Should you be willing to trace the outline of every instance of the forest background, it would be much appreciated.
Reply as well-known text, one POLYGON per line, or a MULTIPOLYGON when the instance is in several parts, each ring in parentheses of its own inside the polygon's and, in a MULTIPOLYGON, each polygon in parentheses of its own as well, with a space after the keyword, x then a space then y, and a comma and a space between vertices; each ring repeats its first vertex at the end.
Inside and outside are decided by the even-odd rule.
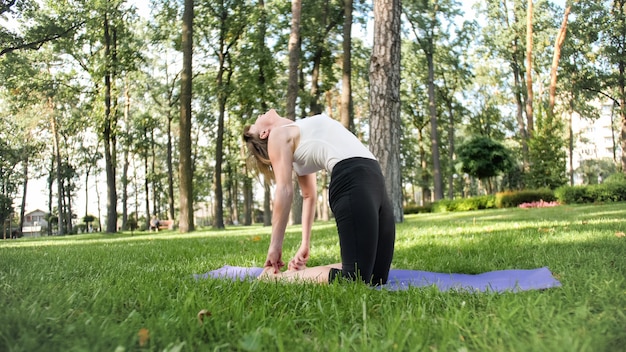
MULTIPOLYGON (((384 165, 386 173, 400 175, 400 193, 391 193, 395 204, 419 203, 512 189, 555 188, 574 181, 574 173, 583 173, 588 183, 598 182, 591 174, 624 172, 626 136, 625 91, 626 1, 551 1, 489 0, 476 2, 470 12, 467 2, 403 0, 399 31, 391 33, 401 41, 400 78, 397 87, 400 105, 398 122, 372 125, 372 54, 378 33, 369 33, 375 8, 371 2, 326 0, 310 2, 232 0, 210 1, 149 1, 149 9, 123 0, 49 1, 3 0, 0 5, 3 26, 0 30, 0 136, 1 216, 22 223, 32 180, 45 178, 45 191, 35 197, 43 199, 58 234, 76 232, 74 218, 95 222, 107 232, 142 227, 153 213, 164 219, 180 220, 180 212, 189 200, 196 216, 182 230, 193 230, 193 223, 221 228, 230 224, 270 223, 271 191, 246 170, 240 134, 243 127, 271 107, 294 119, 323 112, 337 119, 373 149, 378 148, 371 135, 399 133, 399 164, 384 165), (599 116, 598 101, 610 101, 614 110, 615 145, 613 159, 574 170, 571 163, 574 138, 570 121, 574 113, 593 119, 599 116), (193 8, 193 80, 184 78, 184 23, 193 8), (501 158, 485 171, 468 168, 473 149, 486 150, 501 158), (290 49, 290 37, 294 32, 295 5, 299 6, 296 67, 290 49), (184 126, 185 84, 191 84, 190 125, 184 126), (182 175, 190 177, 194 187, 188 199, 181 195, 182 175), (190 147, 191 164, 180 163, 179 149, 190 147), (77 209, 77 199, 84 200, 84 209, 77 209), (190 128, 190 134, 181 133, 181 128, 190 128), (295 85, 296 97, 289 95, 295 85)), ((318 218, 329 219, 325 190, 329 175, 320 174, 318 218)))

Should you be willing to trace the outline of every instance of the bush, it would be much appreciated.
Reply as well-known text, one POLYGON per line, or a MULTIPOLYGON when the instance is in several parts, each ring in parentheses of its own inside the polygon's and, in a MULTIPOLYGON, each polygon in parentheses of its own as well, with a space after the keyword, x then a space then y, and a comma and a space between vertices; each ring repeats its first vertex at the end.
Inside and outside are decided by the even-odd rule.
POLYGON ((626 201, 626 181, 621 181, 619 176, 612 178, 607 178, 606 182, 602 184, 579 186, 562 186, 555 191, 555 194, 559 202, 566 204, 612 202, 626 201))
POLYGON ((487 209, 495 208, 495 197, 488 195, 486 196, 480 196, 468 198, 449 200, 446 199, 435 202, 432 206, 432 212, 444 212, 465 211, 487 209))
POLYGON ((587 203, 592 201, 587 191, 587 186, 563 186, 555 189, 555 195, 558 201, 563 204, 568 204, 587 203))
POLYGON ((520 204, 537 202, 541 201, 550 202, 557 200, 554 192, 548 189, 540 189, 536 190, 509 191, 497 193, 495 197, 495 204, 497 208, 505 208, 518 207, 520 204))
POLYGON ((622 173, 615 173, 613 174, 612 174, 605 179, 603 183, 605 184, 616 183, 626 183, 626 174, 622 173))
POLYGON ((432 211, 432 205, 430 204, 422 206, 421 205, 413 204, 409 204, 404 207, 403 213, 404 211, 404 214, 410 214, 427 213, 431 213, 432 211))

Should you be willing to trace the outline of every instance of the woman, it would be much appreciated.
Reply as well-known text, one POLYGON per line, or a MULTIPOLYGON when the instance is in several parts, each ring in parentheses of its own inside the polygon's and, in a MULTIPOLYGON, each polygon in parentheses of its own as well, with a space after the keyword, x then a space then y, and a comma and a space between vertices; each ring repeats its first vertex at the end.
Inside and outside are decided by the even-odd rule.
POLYGON ((373 285, 386 283, 393 255, 395 238, 395 226, 393 214, 385 188, 383 176, 379 164, 371 152, 351 133, 338 122, 323 114, 310 117, 294 122, 280 116, 273 109, 259 116, 254 124, 245 128, 243 136, 256 167, 267 179, 275 181, 271 239, 263 275, 291 280, 311 280, 321 282, 333 281, 337 277, 362 280, 373 285), (329 189, 329 203, 336 219, 340 243, 342 264, 305 268, 310 254, 311 227, 314 220, 316 196, 316 172, 323 169, 332 174, 329 189), (293 197, 292 171, 297 175, 303 199, 302 218, 302 240, 299 249, 288 264, 288 271, 281 273, 283 240, 293 197))

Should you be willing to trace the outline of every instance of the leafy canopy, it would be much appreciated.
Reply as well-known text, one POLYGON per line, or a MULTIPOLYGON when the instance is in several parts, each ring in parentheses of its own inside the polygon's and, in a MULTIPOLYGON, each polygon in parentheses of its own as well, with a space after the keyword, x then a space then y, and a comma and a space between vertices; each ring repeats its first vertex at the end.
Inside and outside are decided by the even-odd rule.
POLYGON ((462 164, 462 171, 470 175, 479 179, 484 179, 495 176, 501 172, 508 170, 512 164, 512 160, 510 152, 507 148, 500 143, 484 136, 478 136, 458 147, 457 154, 462 164))

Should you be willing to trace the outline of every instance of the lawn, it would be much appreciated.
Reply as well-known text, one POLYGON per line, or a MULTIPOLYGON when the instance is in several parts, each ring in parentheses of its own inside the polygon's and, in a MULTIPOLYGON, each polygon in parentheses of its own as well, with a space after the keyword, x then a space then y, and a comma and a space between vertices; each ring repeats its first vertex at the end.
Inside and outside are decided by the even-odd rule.
MULTIPOLYGON (((563 287, 514 293, 474 293, 454 291, 441 292, 432 286, 393 292, 374 290, 356 282, 327 285, 270 283, 254 281, 194 280, 191 275, 216 269, 224 265, 262 266, 269 241, 268 227, 231 227, 223 231, 201 230, 189 235, 170 232, 105 235, 99 234, 0 241, 0 351, 396 351, 619 351, 626 343, 626 203, 530 209, 510 209, 457 213, 410 215, 397 228, 397 241, 393 267, 441 272, 476 273, 495 270, 548 267, 561 282, 563 287), (197 317, 201 310, 208 312, 201 323, 197 317)), ((311 265, 339 262, 339 250, 333 222, 314 224, 311 265)), ((288 260, 299 244, 298 227, 289 227, 283 256, 288 260)))

